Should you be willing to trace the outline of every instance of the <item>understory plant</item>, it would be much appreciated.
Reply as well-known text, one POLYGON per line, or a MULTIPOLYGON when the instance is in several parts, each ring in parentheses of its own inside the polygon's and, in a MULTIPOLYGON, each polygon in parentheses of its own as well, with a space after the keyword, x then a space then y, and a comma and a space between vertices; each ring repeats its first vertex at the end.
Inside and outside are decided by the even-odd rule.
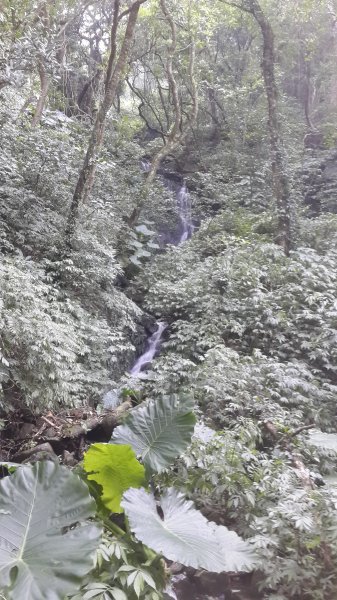
POLYGON ((164 396, 133 409, 127 417, 125 423, 116 428, 109 444, 94 443, 85 454, 82 467, 73 472, 51 461, 38 462, 33 465, 18 466, 13 474, 4 478, 0 485, 0 588, 5 600, 23 599, 36 600, 63 600, 67 597, 78 600, 100 599, 133 600, 140 599, 159 600, 168 580, 165 559, 198 569, 204 569, 216 572, 252 570, 255 560, 252 547, 233 531, 206 519, 178 489, 168 487, 159 491, 154 482, 154 476, 169 470, 177 457, 185 451, 191 441, 196 421, 191 397, 164 396))
POLYGON ((239 535, 254 540, 255 551, 259 558, 259 567, 254 582, 258 597, 274 600, 334 600, 337 592, 337 537, 335 472, 336 468, 336 447, 333 434, 336 430, 336 244, 334 219, 299 220, 300 234, 297 245, 287 258, 270 239, 268 228, 272 223, 268 213, 244 218, 239 211, 233 210, 233 217, 226 210, 205 222, 184 247, 169 249, 165 255, 159 256, 139 275, 137 285, 143 292, 145 309, 169 323, 167 340, 162 343, 161 353, 139 384, 141 394, 153 396, 164 390, 179 394, 184 389, 192 390, 204 420, 216 433, 211 439, 195 440, 170 471, 161 473, 156 479, 156 485, 163 490, 170 486, 180 490, 208 518, 235 530, 239 535))

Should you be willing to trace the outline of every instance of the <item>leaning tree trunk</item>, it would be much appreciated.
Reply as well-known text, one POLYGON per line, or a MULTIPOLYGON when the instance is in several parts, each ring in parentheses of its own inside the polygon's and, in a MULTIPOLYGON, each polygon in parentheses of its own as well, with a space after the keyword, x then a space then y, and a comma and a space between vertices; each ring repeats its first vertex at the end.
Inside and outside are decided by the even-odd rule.
POLYGON ((278 98, 275 73, 274 36, 272 28, 269 22, 266 18, 257 0, 248 0, 249 11, 254 17, 260 27, 263 39, 263 48, 262 69, 266 92, 268 105, 268 121, 271 153, 274 193, 277 205, 278 213, 278 235, 277 240, 278 244, 282 246, 286 255, 289 255, 290 245, 290 196, 289 183, 284 164, 278 112, 278 98))
POLYGON ((198 95, 194 72, 195 68, 195 44, 192 38, 190 42, 190 51, 188 73, 190 87, 191 103, 191 108, 187 117, 187 121, 184 125, 180 97, 180 89, 174 74, 174 59, 177 49, 177 43, 176 24, 168 8, 165 0, 160 0, 160 6, 165 19, 169 26, 171 37, 170 43, 168 48, 167 59, 165 68, 174 111, 174 121, 170 129, 164 139, 164 145, 155 155, 153 159, 149 170, 136 207, 130 216, 127 221, 130 227, 133 227, 137 222, 158 170, 163 159, 174 151, 184 140, 188 132, 192 127, 196 120, 198 112, 198 95))
POLYGON ((120 17, 119 12, 120 0, 115 0, 114 9, 114 15, 111 32, 111 42, 110 53, 106 76, 105 93, 97 114, 82 167, 78 179, 72 200, 68 217, 65 234, 65 241, 68 248, 72 248, 72 239, 76 226, 80 205, 86 200, 90 193, 94 180, 97 158, 103 142, 106 118, 109 111, 112 106, 118 87, 126 65, 134 35, 139 9, 141 5, 146 0, 139 0, 133 3, 128 13, 128 21, 124 37, 120 51, 114 67, 113 67, 116 56, 116 45, 118 24, 120 17))

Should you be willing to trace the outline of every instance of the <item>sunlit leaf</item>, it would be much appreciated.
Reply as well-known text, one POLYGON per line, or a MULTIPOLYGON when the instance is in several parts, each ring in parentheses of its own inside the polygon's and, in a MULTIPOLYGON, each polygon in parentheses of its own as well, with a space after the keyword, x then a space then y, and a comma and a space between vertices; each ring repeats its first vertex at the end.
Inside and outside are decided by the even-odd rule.
POLYGON ((102 487, 102 501, 105 506, 113 512, 120 513, 122 510, 120 503, 123 493, 131 487, 141 487, 145 482, 145 472, 144 468, 138 461, 130 445, 115 445, 99 443, 90 446, 89 450, 85 454, 83 463, 88 479, 93 480, 102 487))

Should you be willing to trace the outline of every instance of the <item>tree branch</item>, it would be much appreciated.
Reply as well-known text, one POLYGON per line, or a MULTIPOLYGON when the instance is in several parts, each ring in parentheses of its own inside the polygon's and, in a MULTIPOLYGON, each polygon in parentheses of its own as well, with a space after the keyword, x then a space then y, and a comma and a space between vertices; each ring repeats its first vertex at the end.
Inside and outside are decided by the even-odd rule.
POLYGON ((119 21, 131 12, 136 4, 140 5, 146 2, 146 0, 138 0, 132 4, 129 8, 122 12, 119 16, 119 21))

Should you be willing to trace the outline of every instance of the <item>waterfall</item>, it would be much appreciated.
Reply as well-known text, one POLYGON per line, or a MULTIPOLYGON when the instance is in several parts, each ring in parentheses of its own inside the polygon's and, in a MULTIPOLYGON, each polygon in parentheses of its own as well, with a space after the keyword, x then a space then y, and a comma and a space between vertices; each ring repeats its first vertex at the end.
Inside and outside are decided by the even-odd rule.
MULTIPOLYGON (((185 183, 178 184, 168 177, 163 176, 163 181, 166 187, 175 193, 176 203, 180 221, 180 227, 173 242, 174 245, 178 245, 189 239, 193 233, 194 228, 192 218, 191 198, 185 183)), ((158 321, 156 330, 148 339, 145 352, 137 359, 130 371, 130 375, 134 377, 140 377, 142 372, 146 366, 150 364, 153 359, 158 352, 162 341, 163 334, 168 326, 166 322, 158 321)), ((105 407, 113 407, 119 404, 119 395, 118 390, 111 390, 103 397, 103 403, 105 407)), ((151 164, 148 160, 141 160, 141 170, 145 173, 150 170, 151 164)))
POLYGON ((151 166, 151 162, 147 160, 143 159, 145 160, 141 160, 141 169, 144 173, 148 173, 150 170, 151 166))
POLYGON ((157 322, 157 329, 148 340, 147 349, 137 360, 130 372, 130 376, 138 376, 141 372, 143 367, 151 362, 159 349, 162 338, 164 332, 167 327, 167 323, 163 322, 157 322))
MULTIPOLYGON (((193 233, 194 229, 192 218, 192 208, 190 195, 185 183, 178 185, 167 176, 162 175, 163 184, 174 193, 175 193, 178 212, 181 225, 181 230, 173 245, 178 245, 190 238, 193 233)), ((145 173, 149 173, 151 166, 151 161, 144 159, 141 162, 141 170, 145 173)))
POLYGON ((177 205, 180 219, 182 227, 182 230, 178 244, 185 242, 191 236, 194 229, 192 219, 191 200, 190 195, 184 183, 177 191, 176 195, 177 199, 177 205))
MULTIPOLYGON (((185 183, 178 185, 174 183, 168 178, 163 177, 164 183, 167 187, 175 193, 178 212, 181 226, 174 243, 178 245, 184 242, 191 237, 194 228, 192 218, 191 198, 185 183)), ((149 339, 145 352, 139 357, 130 371, 130 375, 134 377, 139 376, 145 366, 149 364, 157 353, 159 349, 164 331, 167 327, 167 324, 163 322, 157 322, 157 329, 149 339)), ((147 160, 142 160, 141 167, 143 172, 148 172, 151 165, 147 160)))

